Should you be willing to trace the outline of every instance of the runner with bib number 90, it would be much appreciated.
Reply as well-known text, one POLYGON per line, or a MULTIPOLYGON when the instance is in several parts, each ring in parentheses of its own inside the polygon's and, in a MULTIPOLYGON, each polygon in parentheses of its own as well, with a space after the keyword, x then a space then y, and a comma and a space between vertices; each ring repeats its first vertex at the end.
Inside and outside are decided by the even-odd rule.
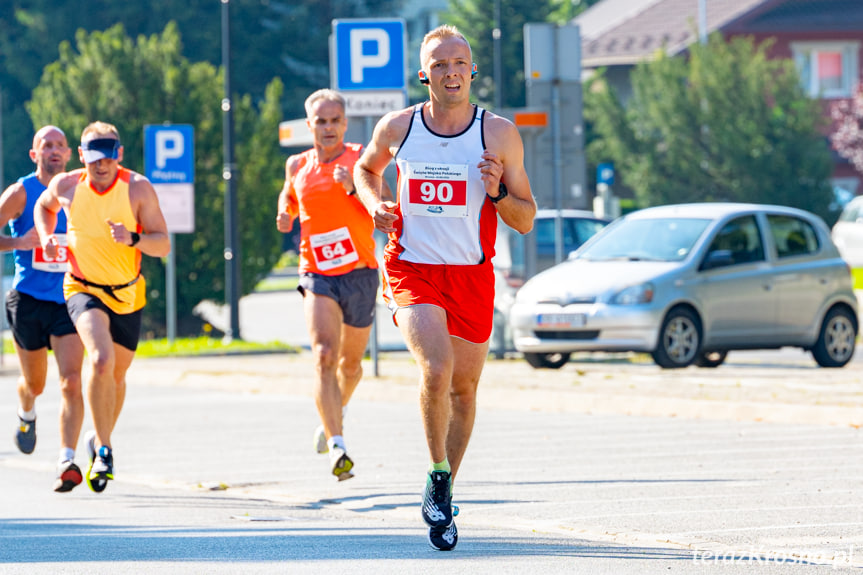
POLYGON ((315 431, 313 442, 318 453, 329 453, 331 473, 340 481, 353 477, 353 462, 347 454, 343 434, 343 417, 349 401, 362 376, 362 361, 373 322, 379 279, 375 255, 374 226, 356 195, 351 173, 362 149, 362 145, 343 142, 347 126, 344 99, 334 91, 322 88, 306 99, 307 124, 313 136, 314 148, 287 158, 285 183, 278 200, 277 228, 285 234, 291 230, 295 218, 299 217, 301 238, 298 289, 303 296, 304 310, 318 377, 315 388, 316 403, 322 424, 315 431))
POLYGON ((385 253, 385 295, 410 350, 421 370, 421 410, 431 460, 421 514, 429 529, 429 545, 438 550, 452 550, 459 538, 453 518, 452 485, 471 435, 476 407, 476 390, 487 354, 493 316, 494 282, 492 263, 498 214, 505 224, 524 234, 531 230, 536 207, 523 163, 523 143, 513 123, 470 103, 471 80, 476 72, 468 42, 453 26, 442 26, 426 34, 420 50, 420 82, 428 86, 429 101, 386 115, 377 125, 372 139, 354 171, 358 192, 379 231, 390 234, 385 253), (381 196, 382 173, 393 159, 398 167, 397 203, 381 196))

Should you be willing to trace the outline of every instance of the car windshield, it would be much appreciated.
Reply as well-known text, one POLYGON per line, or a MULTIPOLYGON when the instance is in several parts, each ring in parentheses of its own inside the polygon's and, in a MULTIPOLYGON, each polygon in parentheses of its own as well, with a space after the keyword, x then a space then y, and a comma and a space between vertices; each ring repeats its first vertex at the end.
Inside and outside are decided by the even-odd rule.
POLYGON ((676 218, 658 218, 654 219, 626 219, 608 228, 603 235, 599 236, 577 256, 581 259, 604 261, 611 260, 652 261, 680 261, 686 258, 694 245, 711 221, 710 219, 676 218))

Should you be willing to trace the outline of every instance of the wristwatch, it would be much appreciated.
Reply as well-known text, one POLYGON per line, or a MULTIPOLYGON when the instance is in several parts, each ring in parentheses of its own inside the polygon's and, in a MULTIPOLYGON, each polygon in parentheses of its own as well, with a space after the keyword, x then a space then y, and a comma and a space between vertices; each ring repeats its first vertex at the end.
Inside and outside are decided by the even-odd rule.
POLYGON ((496 204, 508 195, 508 191, 506 187, 503 182, 499 182, 499 193, 495 198, 487 194, 492 203, 496 204))
POLYGON ((136 232, 131 232, 131 244, 128 246, 132 247, 136 245, 140 240, 140 234, 136 232))

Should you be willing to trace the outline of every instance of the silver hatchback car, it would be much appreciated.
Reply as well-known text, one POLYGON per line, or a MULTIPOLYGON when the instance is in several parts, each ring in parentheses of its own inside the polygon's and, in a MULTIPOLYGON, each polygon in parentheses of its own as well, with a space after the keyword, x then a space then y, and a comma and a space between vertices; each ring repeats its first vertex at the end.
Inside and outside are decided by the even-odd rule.
POLYGON ((651 353, 655 362, 663 368, 681 368, 693 364, 714 368, 723 362, 729 350, 799 347, 809 350, 820 367, 842 367, 853 357, 858 326, 857 304, 848 267, 832 242, 825 222, 807 211, 779 206, 721 203, 705 203, 662 206, 641 210, 616 220, 574 253, 569 260, 533 277, 518 291, 510 316, 515 348, 535 367, 560 368, 574 351, 639 351, 651 353))

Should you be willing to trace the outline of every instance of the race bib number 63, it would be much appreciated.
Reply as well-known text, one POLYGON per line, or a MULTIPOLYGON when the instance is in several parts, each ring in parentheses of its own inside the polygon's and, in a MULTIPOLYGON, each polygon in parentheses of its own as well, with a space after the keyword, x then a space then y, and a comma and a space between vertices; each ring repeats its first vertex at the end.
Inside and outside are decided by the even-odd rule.
POLYGON ((45 256, 43 248, 40 246, 33 249, 32 264, 33 269, 42 271, 64 273, 69 270, 67 240, 65 234, 55 234, 58 244, 56 256, 52 259, 45 256))

